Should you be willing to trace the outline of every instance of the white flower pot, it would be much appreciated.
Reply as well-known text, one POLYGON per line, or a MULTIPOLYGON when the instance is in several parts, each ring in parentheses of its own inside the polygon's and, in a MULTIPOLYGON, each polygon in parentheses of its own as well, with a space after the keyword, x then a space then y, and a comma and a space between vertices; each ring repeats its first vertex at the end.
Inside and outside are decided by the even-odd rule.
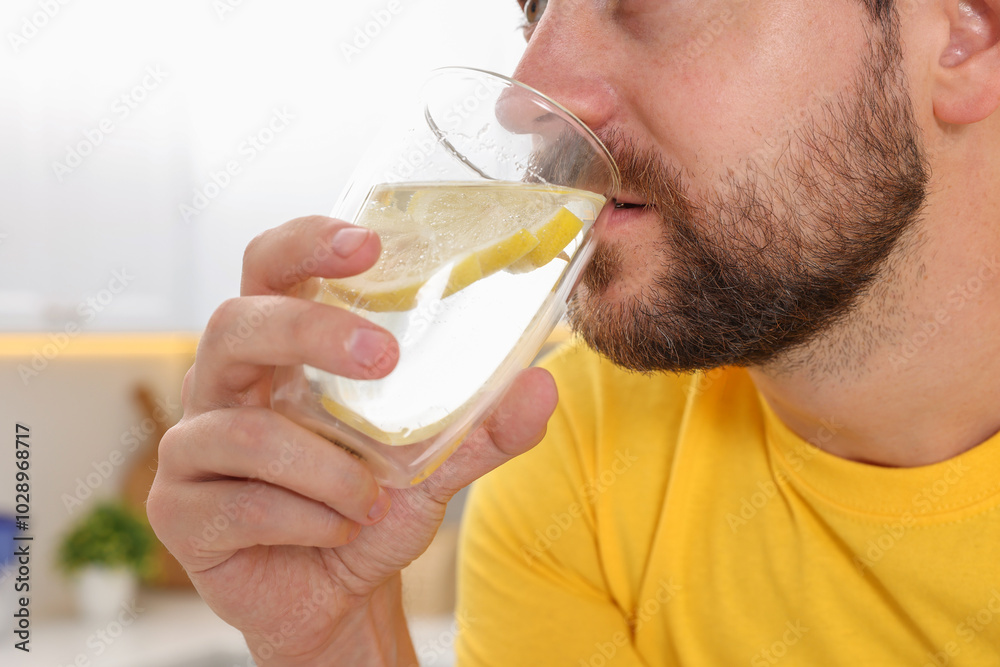
POLYGON ((75 586, 78 610, 89 619, 101 621, 109 619, 119 612, 123 605, 135 599, 138 587, 138 578, 133 571, 122 568, 108 568, 89 565, 78 573, 75 586))

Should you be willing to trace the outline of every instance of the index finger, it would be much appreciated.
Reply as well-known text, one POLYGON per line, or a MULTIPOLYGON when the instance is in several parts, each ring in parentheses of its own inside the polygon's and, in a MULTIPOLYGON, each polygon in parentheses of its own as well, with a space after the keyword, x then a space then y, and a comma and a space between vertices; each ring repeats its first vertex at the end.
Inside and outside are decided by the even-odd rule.
POLYGON ((357 274, 369 268, 376 260, 380 251, 379 240, 375 232, 324 216, 310 216, 290 221, 278 227, 265 231, 250 242, 244 254, 241 296, 285 294, 311 277, 340 278, 357 274))

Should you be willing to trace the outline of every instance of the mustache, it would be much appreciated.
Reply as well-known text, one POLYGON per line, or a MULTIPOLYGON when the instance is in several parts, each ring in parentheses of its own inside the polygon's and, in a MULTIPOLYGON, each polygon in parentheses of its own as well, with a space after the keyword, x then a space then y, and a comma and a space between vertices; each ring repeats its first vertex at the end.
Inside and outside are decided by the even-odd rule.
MULTIPOLYGON (((640 146, 638 142, 617 128, 607 128, 594 132, 610 154, 621 176, 621 191, 640 197, 647 205, 663 210, 682 210, 690 207, 679 169, 667 165, 653 148, 640 146)), ((543 145, 532 153, 526 165, 523 180, 530 183, 553 184, 604 193, 613 196, 619 193, 609 191, 610 181, 608 170, 601 152, 596 150, 584 135, 568 129, 555 136, 547 136, 543 145)))
MULTIPOLYGON (((595 151, 584 135, 568 130, 555 137, 549 137, 542 147, 533 152, 527 162, 523 180, 530 183, 551 184, 604 193, 610 198, 625 192, 631 201, 637 199, 658 213, 665 225, 684 230, 690 230, 693 220, 706 212, 690 198, 680 168, 668 163, 654 146, 645 145, 617 127, 595 129, 595 134, 607 149, 618 169, 620 176, 620 191, 611 193, 608 169, 601 152, 595 151)), ((682 236, 689 236, 689 232, 683 231, 682 236)))
POLYGON ((689 218, 696 207, 689 196, 680 168, 669 164, 653 147, 644 146, 618 128, 607 128, 595 133, 608 149, 618 167, 621 177, 621 191, 655 209, 666 219, 689 218))

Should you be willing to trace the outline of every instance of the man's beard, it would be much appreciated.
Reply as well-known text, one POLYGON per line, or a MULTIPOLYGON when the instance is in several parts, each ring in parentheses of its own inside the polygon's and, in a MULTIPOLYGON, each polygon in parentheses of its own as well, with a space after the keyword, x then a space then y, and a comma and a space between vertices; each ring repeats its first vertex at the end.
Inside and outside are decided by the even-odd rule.
POLYGON ((600 244, 570 304, 569 320, 590 346, 623 367, 644 372, 705 369, 723 365, 761 365, 779 360, 787 353, 810 343, 852 312, 915 225, 924 202, 929 175, 900 64, 899 40, 890 34, 872 41, 872 55, 859 71, 853 88, 823 103, 818 115, 787 131, 784 150, 768 164, 749 163, 741 176, 732 176, 708 197, 693 201, 679 171, 669 168, 655 151, 642 149, 613 131, 602 136, 622 170, 623 190, 641 196, 662 218, 662 235, 653 257, 631 258, 654 267, 654 278, 637 292, 616 301, 609 298, 608 289, 621 275, 625 259, 620 244, 600 244))

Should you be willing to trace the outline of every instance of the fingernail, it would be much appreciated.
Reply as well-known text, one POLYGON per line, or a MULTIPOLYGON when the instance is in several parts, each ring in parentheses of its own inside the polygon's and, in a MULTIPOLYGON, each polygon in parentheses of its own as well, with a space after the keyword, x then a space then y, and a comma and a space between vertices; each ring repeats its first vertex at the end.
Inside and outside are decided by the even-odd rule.
POLYGON ((381 519, 388 513, 391 503, 391 499, 389 495, 384 489, 380 489, 379 495, 376 501, 371 508, 368 514, 369 520, 375 521, 381 519))
POLYGON ((356 252, 366 241, 370 233, 367 229, 356 227, 345 227, 336 232, 331 240, 331 245, 334 252, 339 256, 343 258, 347 258, 356 252))
POLYGON ((385 354, 391 340, 388 335, 376 330, 365 328, 357 328, 352 334, 347 344, 348 351, 356 362, 367 367, 378 365, 385 354))

